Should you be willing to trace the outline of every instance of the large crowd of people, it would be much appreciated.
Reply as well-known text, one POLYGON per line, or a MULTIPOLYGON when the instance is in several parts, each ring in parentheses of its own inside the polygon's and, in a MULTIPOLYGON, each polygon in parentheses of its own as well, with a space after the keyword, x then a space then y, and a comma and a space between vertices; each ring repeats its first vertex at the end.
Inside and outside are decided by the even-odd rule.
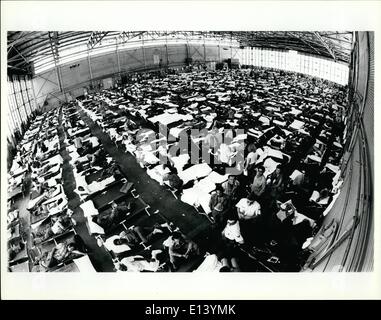
MULTIPOLYGON (((297 271, 302 267, 306 240, 310 241, 319 228, 341 183, 340 166, 347 133, 345 129, 347 95, 346 88, 327 81, 289 72, 257 68, 252 69, 175 72, 166 75, 150 73, 138 74, 126 84, 92 94, 63 106, 63 127, 65 131, 65 142, 76 181, 76 191, 82 202, 82 207, 91 234, 109 250, 117 271, 260 271, 264 269, 276 271, 297 271), (89 123, 95 126, 112 141, 114 147, 125 154, 132 155, 141 168, 166 191, 171 191, 177 200, 190 205, 191 210, 205 217, 205 227, 211 241, 199 242, 175 227, 182 218, 182 212, 161 212, 159 222, 146 213, 150 206, 136 192, 127 170, 122 169, 120 161, 109 154, 98 136, 89 129, 89 123), (131 221, 135 213, 140 223, 131 221), (188 269, 180 268, 192 261, 188 269), (138 210, 140 200, 144 206, 138 210)), ((36 163, 32 164, 33 185, 42 199, 33 206, 39 210, 47 205, 49 210, 64 212, 67 205, 64 198, 55 194, 57 186, 48 183, 55 174, 63 174, 59 170, 61 162, 55 157, 58 140, 53 135, 36 138, 36 163)), ((37 243, 61 231, 65 218, 58 217, 47 229, 36 231, 37 243)), ((45 123, 54 124, 54 118, 45 123)))

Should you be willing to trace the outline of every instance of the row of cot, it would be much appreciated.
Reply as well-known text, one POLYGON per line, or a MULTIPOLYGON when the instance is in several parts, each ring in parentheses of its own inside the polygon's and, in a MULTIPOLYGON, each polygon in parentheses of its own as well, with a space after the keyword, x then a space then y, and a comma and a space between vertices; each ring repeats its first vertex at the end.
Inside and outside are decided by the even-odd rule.
MULTIPOLYGON (((137 226, 140 228, 149 228, 157 224, 169 226, 166 230, 173 230, 177 228, 171 227, 157 211, 152 214, 152 209, 140 196, 112 158, 106 156, 107 167, 93 167, 79 171, 77 162, 81 160, 77 155, 77 150, 74 144, 68 144, 67 148, 70 153, 71 161, 77 186, 76 191, 81 199, 81 208, 86 219, 86 223, 89 234, 95 237, 99 245, 106 248, 114 262, 118 271, 122 259, 125 263, 131 259, 130 253, 135 253, 136 258, 141 250, 146 257, 148 252, 157 252, 158 248, 163 240, 160 236, 163 232, 158 231, 159 236, 155 243, 147 244, 145 242, 135 243, 133 250, 127 245, 116 246, 113 242, 120 232, 132 232, 137 226), (120 254, 127 251, 127 257, 121 257, 120 254)), ((72 129, 79 133, 81 124, 79 118, 76 118, 77 121, 73 121, 77 127, 72 129)), ((92 150, 95 153, 104 147, 98 142, 92 150)), ((67 112, 72 112, 72 115, 78 116, 77 111, 73 108, 68 108, 67 112)), ((85 143, 89 136, 83 135, 81 138, 81 143, 85 143)), ((86 154, 84 161, 89 159, 86 154)), ((133 270, 130 263, 129 271, 133 270)), ((139 258, 139 264, 143 263, 139 258)), ((68 138, 68 143, 72 140, 68 138)), ((91 137, 95 141, 95 137, 91 137)))

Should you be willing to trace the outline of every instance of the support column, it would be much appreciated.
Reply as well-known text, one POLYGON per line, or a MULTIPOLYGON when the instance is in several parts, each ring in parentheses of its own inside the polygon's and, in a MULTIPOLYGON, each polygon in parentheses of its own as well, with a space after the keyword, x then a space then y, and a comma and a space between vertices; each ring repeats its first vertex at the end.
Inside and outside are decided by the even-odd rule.
POLYGON ((21 134, 22 132, 22 125, 24 122, 23 118, 20 111, 20 107, 17 102, 16 95, 17 94, 15 88, 14 83, 15 77, 14 75, 12 79, 13 93, 13 97, 14 101, 19 117, 20 121, 19 125, 21 134))
MULTIPOLYGON (((27 117, 26 121, 28 122, 29 118, 27 110, 26 103, 24 97, 22 93, 22 88, 20 76, 18 76, 19 88, 20 91, 19 94, 23 103, 23 105, 26 117, 27 117)), ((26 88, 25 78, 22 80, 24 80, 25 88, 26 88)), ((30 111, 32 114, 31 108, 30 111)))
POLYGON ((205 40, 205 36, 204 39, 204 44, 203 42, 204 49, 204 63, 206 64, 207 59, 206 58, 206 51, 205 40))
POLYGON ((168 50, 167 35, 166 36, 166 42, 165 46, 166 54, 166 60, 167 70, 169 67, 169 63, 168 50))
POLYGON ((142 35, 142 50, 143 56, 144 70, 146 70, 146 59, 144 47, 144 35, 142 35))
POLYGON ((119 77, 121 73, 120 60, 119 52, 118 47, 118 38, 116 41, 116 50, 117 62, 119 77))
MULTIPOLYGON (((17 124, 17 118, 16 120, 12 109, 11 106, 8 108, 8 115, 10 115, 11 120, 12 118, 13 125, 15 129, 15 130, 20 129, 19 126, 18 122, 17 124)), ((11 99, 8 95, 8 102, 10 106, 9 99, 11 99)))
MULTIPOLYGON (((186 48, 186 66, 189 62, 190 56, 190 53, 188 40, 187 38, 187 43, 185 44, 186 48)), ((193 61, 192 62, 193 64, 193 61)))
POLYGON ((67 99, 63 83, 62 78, 60 67, 60 66, 56 64, 56 69, 60 90, 64 96, 65 102, 67 102, 67 99))
POLYGON ((89 52, 88 52, 87 56, 88 60, 88 64, 90 77, 90 83, 92 86, 92 82, 93 78, 91 64, 89 52))
POLYGON ((221 51, 220 44, 220 40, 219 38, 218 45, 218 62, 221 62, 221 52, 220 49, 221 51))
POLYGON ((36 96, 35 91, 33 77, 31 80, 31 84, 33 96, 34 103, 35 105, 35 109, 37 112, 38 106, 36 96))

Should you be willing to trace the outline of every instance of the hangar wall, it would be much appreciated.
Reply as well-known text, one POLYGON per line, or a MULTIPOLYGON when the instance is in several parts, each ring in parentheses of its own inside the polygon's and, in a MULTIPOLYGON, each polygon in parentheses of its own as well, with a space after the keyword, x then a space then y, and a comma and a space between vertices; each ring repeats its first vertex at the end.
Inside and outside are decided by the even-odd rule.
POLYGON ((101 79, 110 77, 114 77, 124 73, 130 72, 159 69, 159 64, 164 67, 174 67, 186 65, 186 59, 189 58, 194 62, 209 62, 213 61, 217 62, 231 58, 235 58, 240 48, 233 47, 204 45, 188 44, 177 44, 179 45, 147 46, 137 48, 115 51, 85 58, 74 62, 67 63, 37 75, 34 79, 34 85, 36 93, 37 105, 41 106, 46 100, 49 105, 54 105, 61 100, 64 101, 66 96, 69 100, 84 94, 84 88, 90 88, 91 84, 95 85, 99 84, 101 79), (60 76, 56 73, 58 69, 60 76))
POLYGON ((315 239, 321 238, 321 245, 318 250, 312 253, 306 265, 306 270, 315 272, 344 271, 356 272, 373 270, 373 225, 373 185, 374 177, 373 172, 374 162, 373 158, 374 152, 373 122, 374 100, 374 32, 357 32, 352 58, 350 85, 349 110, 347 137, 345 148, 344 160, 341 168, 343 180, 341 191, 331 210, 326 216, 322 227, 315 239), (331 228, 334 224, 337 228, 331 228))

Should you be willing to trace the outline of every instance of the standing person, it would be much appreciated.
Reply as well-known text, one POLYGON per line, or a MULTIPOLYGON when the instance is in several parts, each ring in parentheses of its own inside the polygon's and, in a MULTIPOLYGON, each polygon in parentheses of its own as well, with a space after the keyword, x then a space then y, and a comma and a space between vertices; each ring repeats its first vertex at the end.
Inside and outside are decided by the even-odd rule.
POLYGON ((279 165, 278 165, 273 173, 269 175, 268 179, 267 180, 267 185, 269 189, 271 198, 274 200, 278 200, 278 199, 283 191, 284 184, 284 180, 281 166, 279 165))
POLYGON ((222 187, 225 195, 234 203, 237 199, 238 193, 238 189, 240 185, 239 181, 237 180, 235 176, 231 175, 229 175, 228 180, 222 184, 222 187))
POLYGON ((265 168, 263 166, 259 166, 257 169, 257 171, 252 184, 251 187, 251 192, 255 194, 256 196, 260 198, 263 196, 266 186, 266 179, 264 175, 265 168))
POLYGON ((211 208, 211 213, 212 217, 216 223, 221 224, 224 222, 224 212, 226 211, 228 203, 227 198, 223 192, 223 188, 221 187, 217 187, 215 192, 211 197, 209 204, 210 210, 211 208))
POLYGON ((253 177, 254 169, 256 163, 258 159, 258 156, 257 149, 254 143, 250 143, 248 147, 248 154, 245 160, 244 169, 245 172, 247 172, 247 176, 250 178, 252 178, 253 177))
POLYGON ((261 215, 261 207, 257 200, 257 197, 252 193, 246 198, 242 198, 236 205, 239 220, 244 220, 255 219, 256 217, 261 215))

